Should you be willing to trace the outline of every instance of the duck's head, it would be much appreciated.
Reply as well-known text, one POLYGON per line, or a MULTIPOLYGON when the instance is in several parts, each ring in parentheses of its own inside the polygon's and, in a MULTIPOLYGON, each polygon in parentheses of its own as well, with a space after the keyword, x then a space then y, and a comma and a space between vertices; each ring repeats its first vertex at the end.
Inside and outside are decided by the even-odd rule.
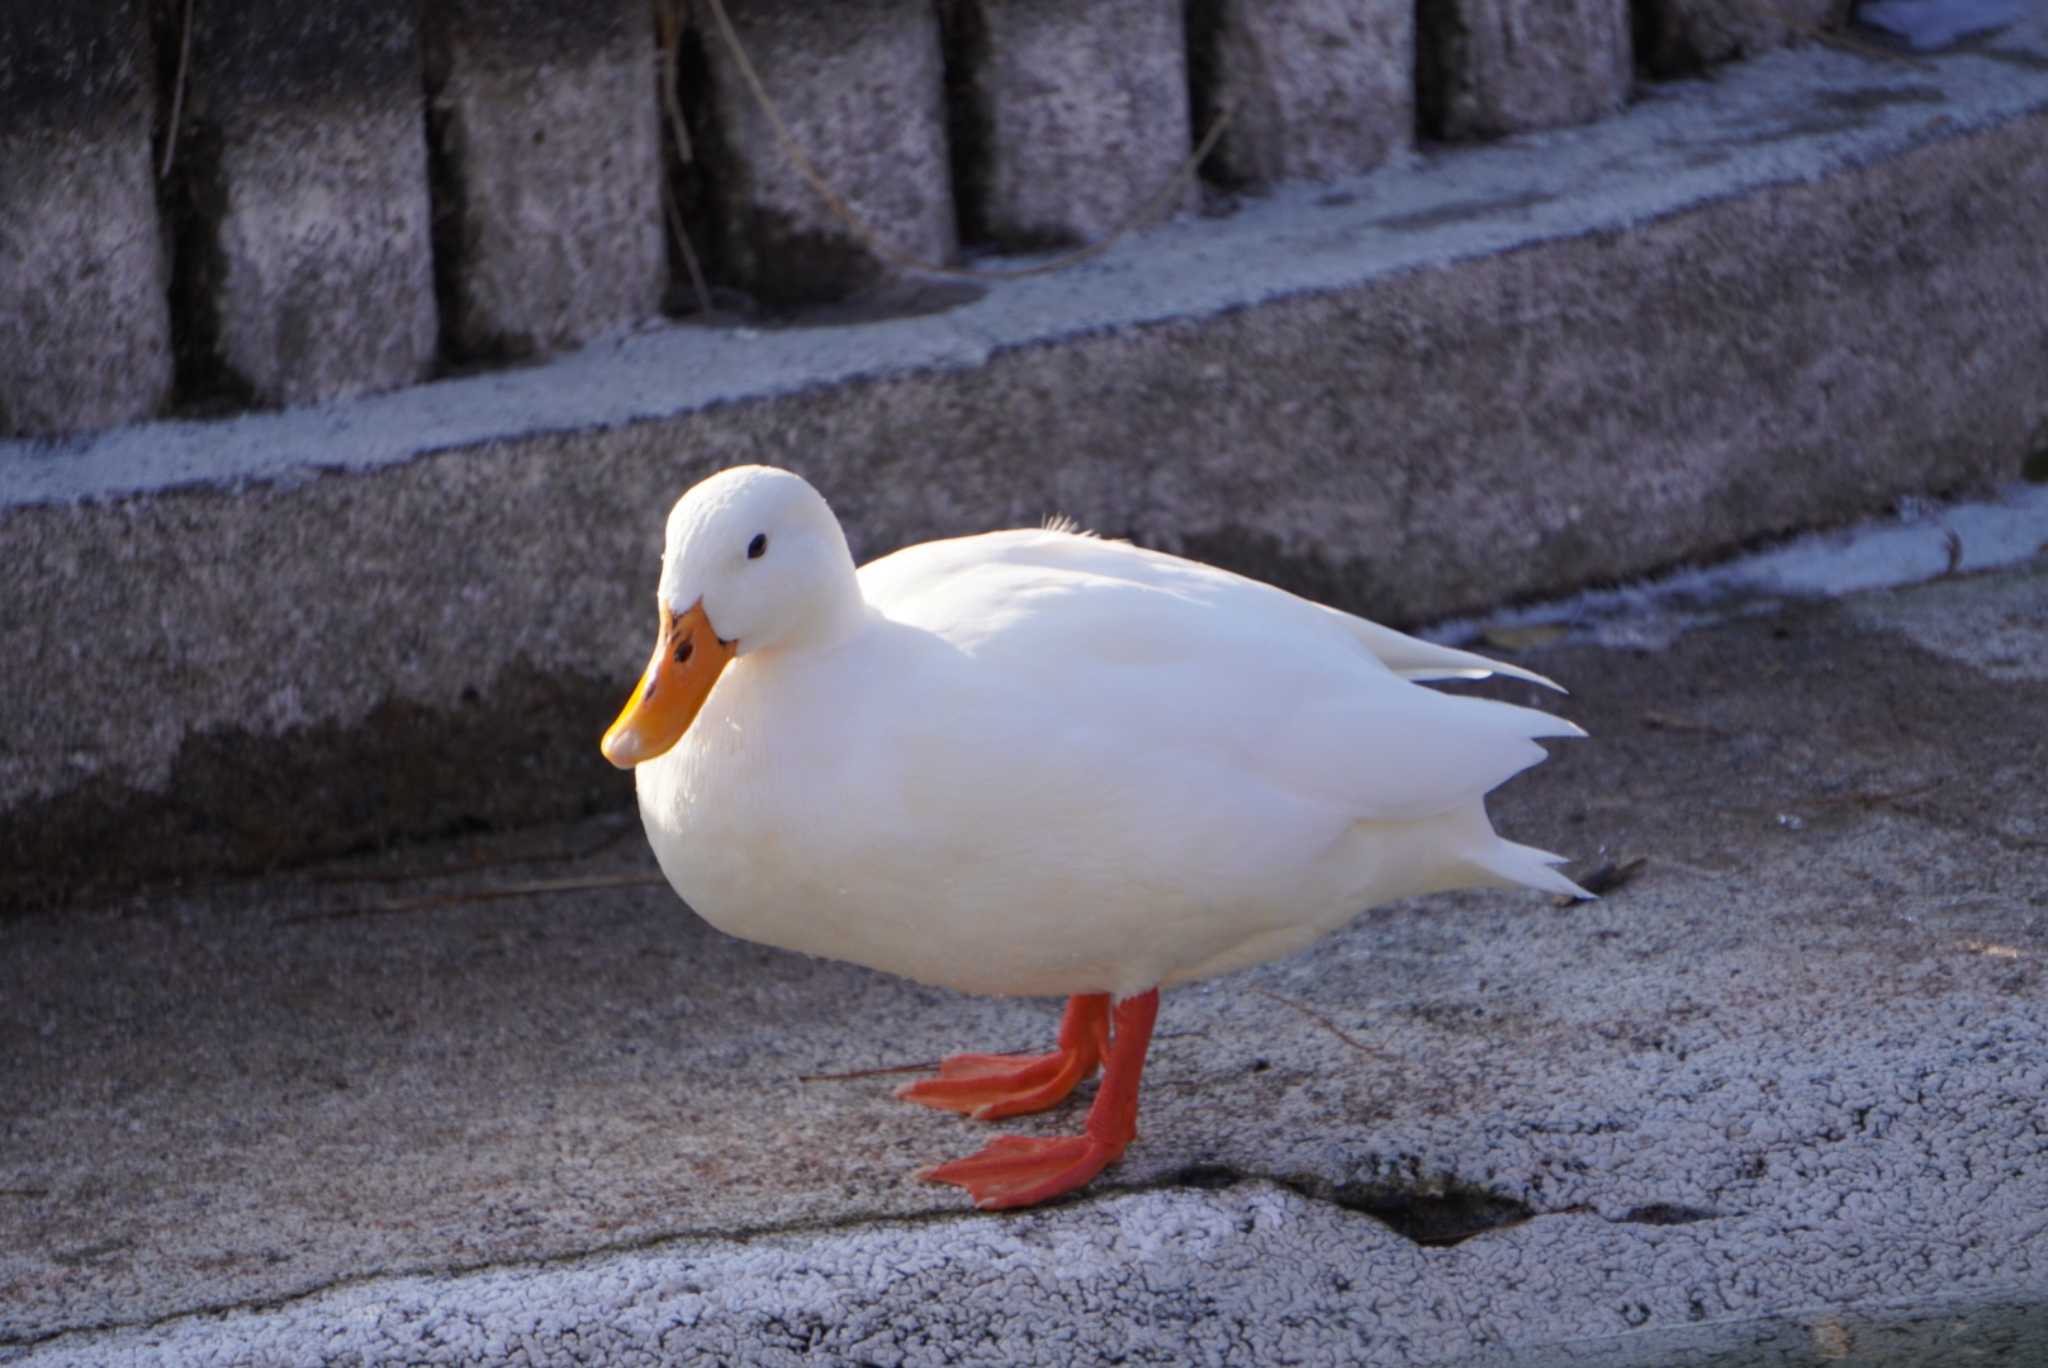
POLYGON ((821 495, 799 475, 772 467, 753 466, 728 469, 691 487, 670 512, 658 596, 660 629, 654 653, 633 695, 601 741, 604 755, 615 765, 626 769, 665 754, 686 733, 723 672, 738 657, 756 652, 828 644, 857 622, 863 608, 852 560, 841 526, 821 495))

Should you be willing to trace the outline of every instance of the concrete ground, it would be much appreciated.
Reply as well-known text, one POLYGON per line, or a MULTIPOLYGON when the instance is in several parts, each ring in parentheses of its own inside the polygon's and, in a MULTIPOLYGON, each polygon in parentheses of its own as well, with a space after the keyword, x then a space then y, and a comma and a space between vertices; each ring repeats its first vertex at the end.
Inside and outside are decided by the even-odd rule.
MULTIPOLYGON (((910 1171, 978 1144, 977 1125, 894 1102, 884 1069, 958 1049, 1039 1047, 1055 1019, 1048 1003, 974 1000, 726 939, 688 915, 665 888, 624 809, 571 826, 417 847, 252 881, 164 887, 0 926, 0 1362, 30 1364, 680 1361, 954 1363, 1050 1361, 1595 1364, 2024 1362, 2048 1340, 2048 798, 2048 556, 2009 569, 1742 616, 1646 651, 1562 643, 1526 657, 1574 690, 1559 706, 1591 729, 1495 800, 1506 833, 1632 872, 1592 905, 1507 893, 1453 895, 1375 911, 1301 956, 1167 996, 1133 1152, 1078 1200, 1024 1214, 982 1215, 910 1171)), ((1014 1129, 1073 1129, 1073 1105, 1014 1129)))

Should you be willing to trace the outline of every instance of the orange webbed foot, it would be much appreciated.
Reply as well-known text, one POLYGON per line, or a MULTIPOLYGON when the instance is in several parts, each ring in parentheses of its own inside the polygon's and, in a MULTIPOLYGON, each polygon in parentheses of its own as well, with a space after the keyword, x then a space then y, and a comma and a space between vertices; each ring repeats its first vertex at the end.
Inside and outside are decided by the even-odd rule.
POLYGON ((1086 1075, 1072 1057, 1057 1053, 1043 1056, 959 1055, 941 1061, 939 1076, 903 1085, 895 1092, 898 1098, 928 1107, 956 1112, 984 1121, 1045 1110, 1063 1100, 1086 1075))
MULTIPOLYGON (((1121 1156, 1136 1134, 1139 1082, 1158 1007, 1158 992, 1154 988, 1116 1004, 1112 1032, 1107 996, 1071 998, 1061 1034, 1061 1052, 1027 1061, 999 1056, 959 1056, 952 1074, 962 1096, 991 1078, 1014 1081, 1021 1071, 1036 1079, 1049 1068, 1048 1080, 1034 1085, 1044 1093, 1072 1071, 1072 1058, 1084 1056, 1087 1068, 1058 1090, 1060 1097, 1100 1061, 1105 1073, 1081 1136, 1052 1138, 999 1136, 975 1154, 920 1171, 920 1179, 963 1187, 984 1211, 1029 1206, 1080 1188, 1121 1156)), ((1021 1103, 1036 1095, 1021 1087, 971 1113, 978 1116, 1012 1114, 993 1110, 998 1105, 1033 1110, 1021 1103)), ((939 1078, 902 1090, 911 1100, 926 1101, 949 1082, 944 1065, 939 1078)))
POLYGON ((895 1096, 920 1105, 957 1112, 984 1121, 1041 1111, 1058 1104, 1096 1070, 1104 1054, 1109 1022, 1109 1005, 1107 995, 1077 995, 1069 1000, 1055 1053, 1039 1056, 966 1054, 948 1057, 940 1063, 938 1077, 905 1084, 895 1096))
POLYGON ((1073 1137, 1043 1138, 999 1136, 975 1154, 921 1170, 918 1176, 925 1181, 951 1184, 964 1188, 982 1210, 996 1210, 1034 1205, 1084 1186, 1121 1155, 1124 1148, 1084 1135, 1073 1137))

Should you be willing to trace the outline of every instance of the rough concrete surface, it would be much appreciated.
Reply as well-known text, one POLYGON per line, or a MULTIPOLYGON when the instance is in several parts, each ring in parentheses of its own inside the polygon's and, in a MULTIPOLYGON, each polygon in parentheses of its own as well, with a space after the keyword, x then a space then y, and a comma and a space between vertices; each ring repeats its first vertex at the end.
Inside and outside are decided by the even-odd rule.
POLYGON ((83 0, 64 7, 0 4, 0 224, 0 436, 38 436, 100 427, 153 416, 168 393, 172 376, 167 265, 158 228, 151 149, 152 91, 146 27, 138 0, 83 0))
MULTIPOLYGON (((1026 248, 1097 241, 1130 224, 1142 207, 1169 190, 1192 149, 1183 4, 1178 0, 944 0, 963 232, 970 241, 1026 248)), ((1168 196, 1161 217, 1192 201, 1192 182, 1185 196, 1168 196)))
MULTIPOLYGON (((2048 762, 2048 558, 2011 571, 1743 617, 1650 652, 1564 647, 1527 658, 1575 690, 1557 705, 1592 731, 1502 791, 1495 818, 1513 836, 1633 871, 1596 903, 1561 907, 1529 894, 1462 894, 1378 910, 1299 957, 1168 995, 1147 1081, 1140 1142, 1077 1201, 1019 1216, 983 1217, 909 1171, 976 1145, 981 1127, 893 1102, 895 1076, 817 1077, 911 1063, 960 1047, 1036 1048, 1053 1028, 1048 1004, 968 999, 719 937, 674 902, 624 811, 571 827, 390 852, 285 878, 151 890, 0 928, 0 1360, 46 1365, 211 1357, 226 1362, 623 1362, 630 1353, 901 1363, 1046 1361, 1079 1351, 1171 1362, 1487 1363, 1942 1362, 2039 1338, 2048 1296, 2048 865, 2040 773, 2048 762)), ((1009 1128, 1048 1133, 1077 1124, 1073 1106, 1009 1128)))
POLYGON ((1094 528, 1229 564, 1400 623, 1612 581, 1804 527, 1841 524, 1912 495, 2010 480, 2048 408, 2048 86, 2039 21, 1988 50, 1933 58, 1923 71, 1826 51, 1777 54, 1709 83, 1672 88, 1607 123, 1445 155, 1333 189, 1274 193, 1230 220, 1180 224, 1067 274, 1011 282, 940 314, 775 329, 677 328, 624 337, 553 362, 285 416, 149 425, 72 443, 0 446, 0 595, 37 611, 0 615, 0 901, 70 892, 83 874, 257 867, 411 835, 583 814, 612 791, 583 719, 611 712, 643 660, 663 510, 687 484, 721 465, 761 459, 802 469, 835 501, 864 557, 922 538, 1071 514, 1094 528), (510 758, 531 782, 478 784, 510 758), (111 679, 148 706, 109 706, 111 679))
POLYGON ((1227 110, 1230 121, 1202 170, 1225 183, 1262 187, 1289 180, 1325 180, 1362 173, 1411 147, 1414 121, 1415 14, 1408 6, 1362 6, 1343 0, 1276 5, 1264 0, 1200 0, 1187 8, 1198 138, 1227 110))
POLYGON ((466 0, 421 9, 434 175, 436 255, 445 335, 455 356, 522 356, 567 346, 656 315, 662 303, 667 269, 661 202, 662 177, 652 8, 638 0, 524 0, 517 5, 466 0))
POLYGON ((428 375, 437 340, 416 6, 411 0, 372 0, 332 10, 288 0, 247 0, 235 5, 194 7, 184 113, 169 192, 178 247, 177 304, 181 324, 179 388, 191 395, 219 392, 260 405, 308 404, 412 384, 428 375))
POLYGON ((1631 36, 1631 7, 1625 0, 1424 0, 1416 14, 1420 50, 1417 97, 1425 126, 1433 136, 1449 139, 1487 138, 1604 118, 1621 109, 1629 97, 1635 70, 1631 36))
MULTIPOLYGON (((724 11, 793 141, 853 215, 896 257, 935 264, 949 263, 958 247, 946 125, 943 63, 937 12, 927 0, 841 0, 829 5, 790 4, 775 0, 724 0, 724 11)), ((777 306, 840 298, 894 273, 807 181, 750 85, 722 28, 701 4, 693 8, 702 78, 684 85, 694 97, 693 138, 704 163, 714 241, 727 276, 759 299, 777 306)))

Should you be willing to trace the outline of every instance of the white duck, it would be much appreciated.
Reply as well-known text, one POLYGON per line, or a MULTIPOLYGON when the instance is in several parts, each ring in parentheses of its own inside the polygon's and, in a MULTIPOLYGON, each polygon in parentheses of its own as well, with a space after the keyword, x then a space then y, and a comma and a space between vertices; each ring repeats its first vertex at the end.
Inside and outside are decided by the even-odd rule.
POLYGON ((1105 1076, 1080 1137, 1004 1138, 922 1176, 963 1186, 983 1208, 1029 1205, 1079 1187, 1119 1157, 1135 1133, 1138 1082, 1162 988, 1292 953, 1376 903, 1459 886, 1516 886, 1586 896, 1552 867, 1561 858, 1498 838, 1482 806, 1486 792, 1545 755, 1534 738, 1584 735, 1574 724, 1541 711, 1422 688, 1412 681, 1507 674, 1556 688, 1536 673, 1410 637, 1217 568, 1060 529, 1004 531, 912 546, 856 570, 840 525, 820 494, 792 472, 744 466, 692 487, 671 511, 659 590, 660 636, 642 681, 602 744, 613 764, 635 768, 642 819, 662 870, 695 912, 730 934, 974 993, 1068 995, 1057 1050, 1042 1057, 957 1055, 899 1096, 986 1119, 1050 1108, 1101 1065, 1105 1076))

